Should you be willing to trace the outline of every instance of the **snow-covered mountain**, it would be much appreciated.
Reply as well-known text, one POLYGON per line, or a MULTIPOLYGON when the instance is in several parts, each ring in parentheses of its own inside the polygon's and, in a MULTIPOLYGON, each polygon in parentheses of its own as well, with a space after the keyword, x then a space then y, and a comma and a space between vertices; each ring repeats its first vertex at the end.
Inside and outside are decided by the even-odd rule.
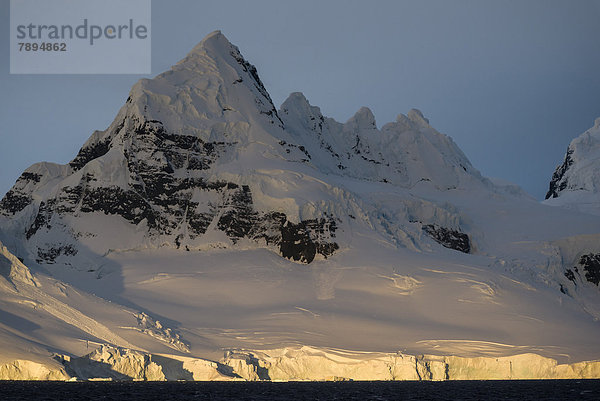
POLYGON ((556 169, 552 177, 546 197, 546 204, 564 206, 600 216, 600 117, 595 122, 594 126, 573 140, 568 146, 564 161, 556 169))
POLYGON ((37 163, 26 170, 0 202, 1 275, 0 280, 0 350, 0 376, 37 378, 106 375, 117 378, 294 379, 346 376, 357 378, 465 378, 475 357, 488 367, 468 377, 593 377, 600 364, 562 365, 541 357, 513 355, 535 353, 569 363, 600 358, 599 330, 600 306, 597 272, 600 249, 600 217, 542 205, 513 185, 495 183, 481 176, 451 138, 436 131, 418 109, 378 128, 371 110, 362 108, 344 124, 326 117, 300 93, 292 93, 277 111, 256 70, 220 32, 213 32, 167 72, 135 84, 113 123, 104 131, 95 131, 70 164, 37 163), (522 376, 507 367, 534 361, 544 369, 522 376))
MULTIPOLYGON (((488 185, 450 138, 435 131, 419 111, 413 110, 378 130, 371 110, 362 107, 345 125, 326 118, 300 94, 292 94, 277 112, 255 69, 221 33, 214 33, 201 42, 189 55, 170 70, 151 80, 142 80, 134 86, 126 102, 107 131, 95 132, 67 167, 42 162, 27 169, 0 204, 5 232, 12 236, 14 248, 39 263, 53 263, 63 260, 84 270, 94 265, 96 255, 104 255, 108 250, 169 244, 176 248, 203 249, 207 246, 232 246, 245 239, 278 249, 282 256, 309 263, 316 257, 328 257, 340 247, 334 239, 337 226, 350 218, 337 200, 343 190, 313 179, 327 174, 383 183, 409 189, 423 182, 441 190, 488 185), (99 223, 114 215, 112 224, 99 223)), ((427 226, 425 232, 435 238, 460 236, 460 216, 442 208, 440 220, 423 221, 422 216, 411 216, 427 226)), ((463 236, 461 248, 469 251, 468 239, 463 236)), ((346 194, 347 202, 359 202, 354 195, 346 194)))

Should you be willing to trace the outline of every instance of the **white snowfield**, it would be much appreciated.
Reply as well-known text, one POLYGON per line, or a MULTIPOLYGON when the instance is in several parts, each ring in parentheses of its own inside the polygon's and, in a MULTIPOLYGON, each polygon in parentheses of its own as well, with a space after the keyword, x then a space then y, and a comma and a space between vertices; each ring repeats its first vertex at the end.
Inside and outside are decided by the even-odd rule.
POLYGON ((600 270, 600 202, 591 198, 585 209, 568 196, 574 191, 598 194, 598 123, 574 146, 567 168, 554 180, 560 208, 537 202, 517 186, 483 178, 449 137, 436 131, 416 109, 379 128, 370 109, 362 108, 344 124, 326 117, 300 93, 292 93, 277 111, 254 68, 220 32, 213 32, 168 72, 138 82, 112 124, 104 131, 95 131, 70 164, 37 163, 26 170, 0 204, 0 379, 223 380, 427 380, 561 378, 600 378, 600 270))

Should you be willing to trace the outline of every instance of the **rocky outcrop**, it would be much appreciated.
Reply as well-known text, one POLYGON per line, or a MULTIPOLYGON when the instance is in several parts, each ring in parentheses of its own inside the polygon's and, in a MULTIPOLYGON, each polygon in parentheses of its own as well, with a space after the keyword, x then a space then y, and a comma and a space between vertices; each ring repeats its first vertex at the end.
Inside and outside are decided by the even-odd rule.
MULTIPOLYGON (((149 236, 167 235, 173 238, 174 246, 180 247, 182 243, 202 236, 214 220, 216 229, 224 232, 234 244, 244 237, 277 247, 282 256, 298 262, 309 263, 318 255, 325 257, 332 255, 339 247, 331 238, 335 238, 336 222, 333 218, 307 220, 296 223, 289 222, 285 214, 278 212, 261 213, 255 210, 252 192, 249 186, 229 181, 212 181, 199 177, 190 176, 189 171, 205 170, 231 145, 223 142, 206 142, 194 136, 169 134, 158 120, 135 123, 131 131, 125 130, 126 124, 120 124, 118 129, 124 132, 121 143, 114 152, 123 149, 123 142, 128 141, 128 147, 117 157, 122 158, 127 180, 125 184, 107 182, 96 169, 86 168, 77 185, 64 185, 56 194, 39 202, 34 218, 23 234, 28 241, 41 232, 51 232, 53 225, 69 216, 96 213, 119 216, 134 226, 145 225, 149 236)), ((52 264, 60 256, 75 256, 79 250, 72 244, 55 244, 46 242, 37 246, 37 263, 52 264)), ((6 195, 1 206, 4 214, 13 215, 31 203, 31 199, 17 183, 13 191, 6 195)), ((94 150, 96 145, 86 144, 71 164, 78 169, 106 154, 94 150)), ((24 179, 39 181, 41 176, 24 173, 24 179)))
POLYGON ((433 224, 428 224, 423 226, 423 231, 429 236, 437 242, 447 248, 453 249, 465 253, 471 253, 471 246, 469 236, 459 231, 443 227, 433 224))
POLYGON ((559 192, 567 188, 568 180, 565 175, 570 166, 571 167, 573 163, 571 156, 574 150, 569 147, 567 150, 565 158, 562 164, 558 166, 553 174, 552 178, 549 185, 549 189, 544 199, 555 198, 559 196, 559 192))
MULTIPOLYGON (((92 141, 85 145, 71 164, 72 168, 80 170, 78 183, 73 186, 73 177, 53 195, 48 196, 35 205, 27 191, 35 191, 37 187, 16 185, 12 192, 8 193, 0 207, 5 215, 14 215, 31 204, 34 211, 34 217, 23 234, 26 240, 32 240, 40 233, 49 233, 58 226, 65 226, 64 220, 70 217, 96 213, 120 217, 132 225, 145 228, 148 237, 170 236, 173 246, 178 248, 204 235, 211 224, 226 235, 233 244, 244 238, 274 246, 284 258, 308 264, 318 255, 329 257, 340 247, 333 239, 337 223, 332 217, 292 222, 281 212, 260 212, 255 209, 251 187, 230 181, 212 180, 198 176, 197 172, 206 170, 233 144, 224 142, 207 142, 195 136, 169 133, 159 120, 139 121, 131 118, 110 132, 116 132, 98 143, 111 142, 113 157, 120 160, 116 174, 124 178, 117 182, 105 179, 103 172, 89 165, 108 153, 97 149, 109 149, 92 141)), ((81 233, 70 231, 73 236, 68 243, 41 242, 34 251, 38 263, 52 264, 61 256, 74 256, 78 254, 77 238, 81 233)), ((25 172, 21 180, 39 182, 43 176, 25 172)))
POLYGON ((595 122, 594 126, 573 140, 568 146, 564 160, 556 169, 552 176, 545 199, 551 199, 556 198, 567 192, 598 193, 600 190, 600 165, 598 162, 600 154, 600 117, 595 122))
POLYGON ((584 279, 589 282, 598 286, 600 283, 600 254, 589 253, 581 256, 577 265, 565 271, 565 277, 576 284, 584 279))
POLYGON ((318 254, 326 258, 332 255, 340 246, 332 239, 336 237, 335 233, 337 229, 336 221, 333 217, 316 219, 305 220, 295 223, 288 221, 285 214, 277 212, 272 212, 259 219, 256 228, 250 231, 252 238, 257 240, 262 239, 268 244, 277 246, 281 255, 286 258, 304 263, 311 263, 318 254))

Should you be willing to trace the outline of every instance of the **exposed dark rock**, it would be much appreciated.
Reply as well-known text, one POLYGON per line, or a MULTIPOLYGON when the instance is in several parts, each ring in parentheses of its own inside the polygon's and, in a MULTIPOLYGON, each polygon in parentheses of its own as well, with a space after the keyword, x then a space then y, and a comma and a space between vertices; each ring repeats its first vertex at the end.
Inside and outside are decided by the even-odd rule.
POLYGON ((330 240, 335 237, 335 232, 337 229, 336 221, 332 218, 325 218, 305 220, 296 224, 287 220, 287 216, 283 213, 279 212, 270 212, 260 217, 251 231, 250 238, 257 240, 264 240, 267 245, 272 245, 279 246, 279 251, 282 256, 292 260, 304 263, 311 263, 317 254, 327 257, 332 255, 340 247, 337 243, 330 240))
POLYGON ((26 232, 26 238, 29 239, 35 234, 36 234, 39 229, 43 227, 50 229, 50 220, 52 216, 52 209, 47 206, 46 202, 42 201, 39 206, 38 212, 34 221, 26 232))
POLYGON ((147 201, 134 191, 127 191, 115 186, 110 187, 98 188, 86 191, 83 196, 80 210, 85 213, 100 211, 109 215, 118 215, 135 224, 139 224, 141 221, 146 220, 150 228, 156 228, 161 217, 154 211, 147 201))
POLYGON ((260 218, 252 233, 252 238, 257 239, 264 239, 267 244, 279 246, 280 252, 282 256, 292 260, 307 263, 311 263, 317 254, 327 257, 333 254, 339 247, 338 243, 328 241, 332 238, 335 238, 335 232, 337 228, 336 221, 332 218, 326 218, 306 220, 296 224, 288 221, 287 217, 284 213, 276 212, 270 212, 260 218))
POLYGON ((319 219, 304 220, 297 224, 292 223, 288 221, 281 227, 281 236, 280 251, 281 255, 289 259, 306 263, 311 263, 317 254, 321 254, 325 257, 332 255, 339 247, 338 243, 322 241, 326 237, 335 237, 336 224, 334 219, 328 219, 323 218, 319 219))
MULTIPOLYGON (((188 227, 192 234, 192 238, 198 235, 201 235, 205 233, 212 220, 214 217, 214 213, 204 212, 195 212, 193 207, 188 207, 186 214, 186 218, 188 227)), ((196 206, 191 203, 190 204, 192 206, 196 206)))
POLYGON ((230 144, 222 142, 205 142, 196 136, 171 134, 166 131, 160 121, 151 120, 138 124, 131 132, 125 133, 125 138, 131 141, 129 149, 124 153, 132 183, 130 189, 124 189, 114 186, 85 189, 87 180, 79 186, 79 193, 64 189, 61 195, 62 212, 71 212, 81 198, 81 211, 85 213, 99 211, 109 214, 118 214, 135 225, 146 219, 150 230, 168 234, 186 218, 192 235, 204 234, 214 215, 198 209, 198 203, 190 201, 193 190, 220 190, 231 185, 225 182, 207 182, 200 178, 175 178, 174 173, 176 169, 199 170, 208 169, 213 162, 230 144))
POLYGON ((564 273, 566 278, 576 284, 578 280, 583 281, 580 271, 584 272, 584 276, 585 280, 598 286, 600 285, 600 254, 589 253, 581 256, 577 265, 570 269, 566 269, 564 273))
POLYGON ((58 246, 52 246, 46 249, 38 248, 38 257, 35 262, 39 263, 54 264, 56 259, 61 255, 73 256, 77 254, 78 250, 71 245, 62 245, 58 246))
POLYGON ((287 216, 283 213, 273 211, 260 216, 250 233, 250 237, 255 240, 264 240, 267 245, 274 245, 278 246, 281 244, 282 234, 282 229, 287 220, 287 216))
POLYGON ((253 208, 252 195, 250 189, 246 184, 237 189, 232 193, 224 207, 225 210, 219 219, 217 226, 220 230, 224 231, 227 235, 234 243, 241 238, 246 237, 256 223, 258 215, 253 208))
POLYGON ((66 187, 62 188, 56 200, 57 200, 55 211, 59 214, 63 215, 73 213, 81 199, 84 191, 83 185, 79 185, 74 187, 66 187))
POLYGON ((311 158, 311 157, 307 150, 306 150, 304 146, 300 145, 299 147, 298 145, 298 149, 304 153, 310 160, 311 158))
POLYGON ((471 250, 470 240, 467 234, 454 230, 432 224, 423 225, 423 230, 434 240, 445 247, 469 254, 471 250))
POLYGON ((567 279, 575 283, 575 276, 574 272, 570 269, 567 269, 564 274, 567 279))
POLYGON ((82 147, 76 157, 68 164, 75 170, 79 170, 88 163, 93 160, 106 154, 110 150, 111 140, 110 138, 105 139, 107 140, 100 141, 90 145, 82 147))
MULTIPOLYGON (((185 246, 185 238, 193 239, 206 233, 207 228, 216 221, 216 228, 222 231, 235 243, 244 238, 256 241, 264 241, 265 245, 278 247, 282 256, 298 262, 309 263, 319 254, 326 258, 331 255, 340 247, 331 239, 335 237, 336 221, 330 217, 291 223, 283 212, 258 213, 254 208, 252 193, 249 186, 225 181, 209 181, 200 177, 189 177, 184 171, 206 170, 233 143, 217 142, 205 142, 194 135, 172 134, 166 131, 159 120, 134 122, 135 128, 123 134, 129 145, 123 152, 129 176, 127 184, 120 186, 103 182, 89 172, 83 175, 78 185, 62 187, 55 197, 41 201, 34 219, 24 233, 29 240, 42 229, 51 229, 51 222, 54 216, 59 219, 67 215, 96 212, 119 216, 134 225, 147 224, 149 235, 174 235, 174 245, 179 248, 185 246), (202 198, 206 195, 212 202, 198 202, 198 194, 202 198)), ((76 169, 107 152, 111 144, 107 141, 83 148, 71 164, 76 169)), ((38 263, 54 263, 59 255, 73 256, 77 250, 69 245, 38 248, 38 263)), ((31 203, 31 198, 14 191, 8 194, 3 201, 8 211, 19 210, 31 203)), ((302 146, 287 144, 281 145, 293 148, 310 158, 307 150, 302 146)), ((40 178, 33 175, 22 175, 21 180, 35 180, 40 178)))
MULTIPOLYGON (((89 174, 85 174, 79 186, 62 188, 57 200, 56 212, 62 215, 75 212, 78 207, 82 213, 101 212, 120 216, 134 224, 138 224, 146 220, 151 231, 167 235, 185 219, 192 236, 203 234, 215 215, 206 210, 198 210, 198 203, 190 201, 193 190, 219 191, 238 188, 237 184, 217 181, 207 182, 201 178, 177 178, 173 175, 174 169, 191 167, 185 161, 194 161, 194 166, 190 169, 206 169, 228 144, 221 142, 206 143, 194 136, 169 134, 163 128, 161 122, 152 120, 141 124, 134 131, 131 148, 135 152, 124 152, 132 182, 130 190, 114 186, 90 188, 86 185, 97 179, 89 174)), ((29 236, 37 231, 35 223, 29 236)))
POLYGON ((282 237, 280 247, 281 255, 289 259, 306 263, 311 263, 316 254, 317 250, 316 244, 311 239, 303 223, 295 224, 288 222, 282 227, 281 235, 282 237))
POLYGON ((573 163, 572 156, 573 150, 569 147, 566 153, 565 159, 561 165, 557 167, 553 175, 549 185, 549 189, 544 199, 554 198, 558 197, 558 193, 563 190, 567 188, 567 180, 563 178, 565 174, 569 168, 573 163))
POLYGON ((29 195, 25 194, 20 191, 15 189, 10 189, 6 194, 0 202, 0 213, 1 213, 7 216, 12 215, 22 210, 31 203, 32 199, 29 195))
POLYGON ((297 149, 301 151, 308 159, 301 159, 302 162, 308 162, 312 158, 311 156, 304 146, 292 144, 282 140, 278 142, 281 146, 285 148, 286 153, 291 153, 291 149, 297 149))
POLYGON ((587 281, 592 283, 598 286, 600 283, 600 254, 595 254, 591 253, 586 255, 581 256, 579 263, 583 268, 585 272, 585 277, 587 281))
POLYGON ((174 169, 206 170, 232 143, 220 142, 205 142, 194 135, 171 134, 166 131, 160 121, 152 120, 140 124, 134 130, 132 134, 127 134, 132 140, 131 152, 125 154, 128 161, 128 166, 133 173, 146 171, 150 173, 157 169, 171 174, 174 169), (140 158, 141 154, 149 157, 140 158))
POLYGON ((382 162, 374 160, 375 159, 370 159, 366 157, 361 155, 361 158, 366 161, 370 163, 377 164, 382 164, 382 162))
POLYGON ((22 181, 31 181, 37 183, 39 183, 42 176, 42 175, 35 173, 27 172, 23 172, 19 178, 18 177, 17 182, 22 181))
POLYGON ((332 242, 330 243, 317 243, 317 253, 322 255, 326 258, 329 256, 333 255, 335 251, 339 250, 339 246, 336 242, 332 242))

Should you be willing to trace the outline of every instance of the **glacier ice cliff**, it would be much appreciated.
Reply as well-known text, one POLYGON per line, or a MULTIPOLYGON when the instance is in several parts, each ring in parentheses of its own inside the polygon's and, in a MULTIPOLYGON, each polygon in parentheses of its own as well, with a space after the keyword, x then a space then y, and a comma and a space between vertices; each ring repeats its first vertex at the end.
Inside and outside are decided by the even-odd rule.
POLYGON ((158 354, 150 354, 104 345, 89 354, 79 358, 55 357, 61 364, 46 365, 29 361, 18 360, 0 366, 0 380, 68 380, 72 378, 83 380, 99 379, 157 381, 173 380, 218 381, 244 380, 249 381, 322 381, 355 380, 359 381, 388 380, 436 381, 453 380, 570 379, 588 379, 600 377, 600 361, 589 361, 560 365, 556 360, 533 354, 521 354, 504 357, 468 357, 426 355, 414 356, 397 353, 389 354, 353 353, 346 351, 318 349, 312 347, 290 348, 266 351, 228 351, 220 362, 195 358, 158 354))

